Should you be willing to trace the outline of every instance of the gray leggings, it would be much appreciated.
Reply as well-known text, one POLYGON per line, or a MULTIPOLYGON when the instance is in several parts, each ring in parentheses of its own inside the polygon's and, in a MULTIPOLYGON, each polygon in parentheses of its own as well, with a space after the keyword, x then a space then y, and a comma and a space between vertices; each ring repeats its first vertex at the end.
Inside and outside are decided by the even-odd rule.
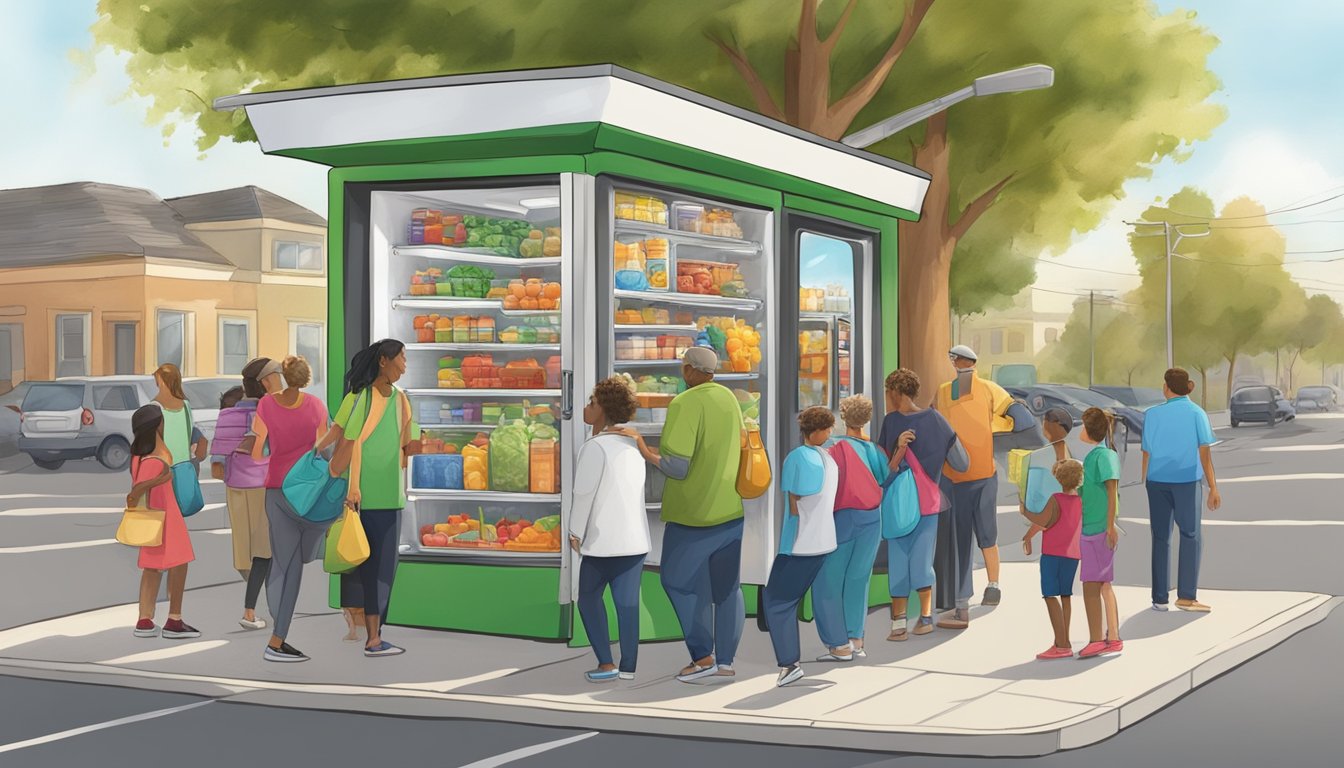
POLYGON ((325 532, 330 525, 318 525, 301 520, 291 510, 280 489, 266 489, 266 506, 272 551, 272 560, 266 586, 267 601, 273 622, 273 634, 283 640, 287 637, 300 591, 303 565, 319 558, 323 552, 325 532))

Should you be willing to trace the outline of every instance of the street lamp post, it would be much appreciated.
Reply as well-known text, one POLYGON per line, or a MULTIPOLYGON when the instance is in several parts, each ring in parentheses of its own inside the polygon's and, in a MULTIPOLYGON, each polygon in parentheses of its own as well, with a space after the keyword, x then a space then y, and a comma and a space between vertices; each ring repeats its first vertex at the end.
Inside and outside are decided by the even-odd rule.
MULTIPOLYGON (((1182 232, 1179 225, 1174 226, 1167 222, 1156 222, 1136 221, 1125 223, 1135 227, 1162 227, 1165 246, 1166 274, 1165 297, 1165 312, 1167 369, 1174 367, 1173 341, 1172 303, 1172 260, 1181 240, 1189 238, 1207 237, 1211 232, 1207 227, 1203 232, 1190 233, 1182 232), (1177 238, 1172 240, 1173 230, 1177 238)), ((1137 237, 1157 237, 1156 233, 1149 235, 1135 233, 1137 237)))
POLYGON ((1088 289, 1089 307, 1089 388, 1095 385, 1095 338, 1094 329, 1095 299, 1096 294, 1100 293, 1104 296, 1109 296, 1109 291, 1106 289, 1088 289))
POLYGON ((971 85, 934 100, 905 111, 843 138, 841 143, 854 148, 867 147, 941 112, 953 105, 977 96, 1019 92, 1047 88, 1053 84, 1054 70, 1049 66, 1038 64, 976 78, 971 85))

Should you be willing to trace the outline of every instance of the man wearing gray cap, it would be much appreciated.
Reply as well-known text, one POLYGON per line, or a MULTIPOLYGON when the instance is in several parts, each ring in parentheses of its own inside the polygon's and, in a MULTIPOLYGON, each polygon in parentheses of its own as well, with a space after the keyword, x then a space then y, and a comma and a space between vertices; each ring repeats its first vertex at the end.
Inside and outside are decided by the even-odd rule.
POLYGON ((969 458, 969 466, 963 472, 945 466, 941 487, 952 504, 940 515, 935 554, 936 600, 938 607, 950 611, 938 621, 939 628, 964 630, 969 624, 969 600, 973 593, 972 577, 973 555, 971 546, 973 534, 985 558, 988 583, 982 603, 988 606, 997 605, 1002 597, 998 582, 1000 565, 997 541, 997 484, 993 437, 996 432, 1020 431, 1034 427, 1035 421, 1029 410, 1014 400, 1000 385, 976 376, 977 355, 973 349, 959 344, 948 352, 957 377, 939 387, 934 406, 950 423, 969 458))
POLYGON ((730 679, 735 675, 732 665, 742 633, 745 614, 740 585, 740 564, 744 522, 742 500, 736 489, 743 426, 740 406, 734 394, 713 380, 720 361, 714 349, 700 346, 689 348, 682 361, 682 375, 688 388, 671 401, 658 450, 650 449, 636 431, 630 431, 644 457, 668 477, 663 491, 661 518, 665 524, 660 565, 661 581, 677 615, 692 661, 676 676, 682 683, 713 677, 730 679))

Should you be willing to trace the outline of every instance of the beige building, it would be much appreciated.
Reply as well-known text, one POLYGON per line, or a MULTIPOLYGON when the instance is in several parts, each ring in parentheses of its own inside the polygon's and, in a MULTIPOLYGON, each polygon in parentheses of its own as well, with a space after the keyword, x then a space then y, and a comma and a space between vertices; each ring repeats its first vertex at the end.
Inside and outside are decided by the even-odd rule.
POLYGON ((320 215, 265 190, 248 187, 164 200, 146 190, 95 183, 77 183, 0 192, 0 392, 21 381, 76 375, 143 374, 164 362, 177 363, 187 376, 234 375, 254 355, 304 354, 317 374, 324 370, 327 254, 325 248, 326 222, 320 215))
POLYGON ((977 352, 979 360, 978 368, 985 375, 992 375, 993 366, 1015 364, 1035 364, 1038 353, 1061 336, 1069 315, 1065 313, 1053 313, 1036 311, 1033 298, 1034 291, 1029 287, 1015 296, 1010 307, 981 314, 958 318, 954 324, 954 336, 956 343, 968 345, 977 352))

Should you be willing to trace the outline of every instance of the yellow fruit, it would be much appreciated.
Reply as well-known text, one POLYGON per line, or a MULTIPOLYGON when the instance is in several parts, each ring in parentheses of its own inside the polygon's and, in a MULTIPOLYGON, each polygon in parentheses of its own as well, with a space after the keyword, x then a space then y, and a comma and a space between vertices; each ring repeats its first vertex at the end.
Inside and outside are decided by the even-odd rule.
POLYGON ((726 342, 726 350, 730 355, 734 355, 745 346, 741 340, 730 336, 726 342))

